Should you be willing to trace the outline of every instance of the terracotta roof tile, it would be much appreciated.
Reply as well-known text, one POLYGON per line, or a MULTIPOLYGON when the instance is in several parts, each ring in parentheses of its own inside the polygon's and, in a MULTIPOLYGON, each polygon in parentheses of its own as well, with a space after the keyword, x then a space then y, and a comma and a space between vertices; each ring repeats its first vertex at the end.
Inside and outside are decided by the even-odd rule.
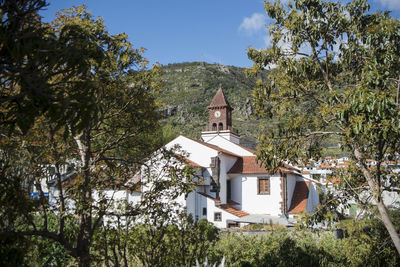
POLYGON ((187 164, 193 167, 200 168, 206 168, 200 165, 195 162, 192 161, 186 157, 179 154, 175 153, 176 156, 186 162, 186 164, 187 164))
POLYGON ((295 173, 296 171, 300 172, 300 171, 293 167, 287 164, 283 164, 284 167, 279 167, 274 173, 270 170, 266 170, 266 167, 258 162, 256 156, 245 156, 238 158, 234 165, 232 167, 228 172, 228 174, 270 174, 279 172, 286 173, 295 173))
POLYGON ((257 161, 257 157, 255 156, 245 156, 238 158, 235 163, 232 167, 228 172, 228 174, 233 174, 237 173, 244 174, 252 174, 254 173, 267 174, 269 173, 264 166, 260 166, 257 161))
POLYGON ((227 101, 225 97, 221 87, 220 86, 216 94, 212 100, 210 106, 209 104, 208 108, 221 107, 228 107, 231 109, 232 109, 230 105, 227 101))
POLYGON ((311 182, 297 181, 295 187, 289 211, 290 214, 298 214, 305 211, 306 209, 307 202, 309 191, 309 183, 311 182))
POLYGON ((235 208, 229 204, 223 204, 219 206, 217 206, 221 209, 225 210, 225 211, 234 215, 238 217, 242 217, 247 216, 250 214, 246 212, 235 208))
POLYGON ((342 180, 341 179, 337 177, 333 177, 329 179, 328 179, 322 182, 325 183, 338 183, 342 180))
POLYGON ((228 204, 233 205, 239 205, 241 204, 237 202, 232 200, 228 200, 228 204))
POLYGON ((327 164, 322 164, 321 163, 320 168, 325 169, 330 169, 333 167, 327 164))
MULTIPOLYGON (((233 207, 232 205, 236 205, 240 203, 238 203, 231 201, 230 202, 230 203, 217 206, 217 207, 221 209, 238 217, 242 217, 247 216, 250 214, 246 212, 233 207)), ((197 193, 210 199, 217 203, 220 203, 221 201, 205 193, 201 192, 197 192, 197 193)))

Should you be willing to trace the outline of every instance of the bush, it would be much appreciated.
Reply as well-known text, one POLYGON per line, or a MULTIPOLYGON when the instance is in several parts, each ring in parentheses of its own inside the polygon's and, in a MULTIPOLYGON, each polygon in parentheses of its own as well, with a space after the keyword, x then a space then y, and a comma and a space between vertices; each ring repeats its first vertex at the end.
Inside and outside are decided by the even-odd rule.
POLYGON ((340 226, 346 229, 348 233, 348 237, 341 239, 337 239, 332 232, 303 230, 299 231, 275 230, 260 236, 247 236, 231 233, 230 235, 222 236, 215 246, 208 258, 213 262, 220 262, 223 257, 225 257, 227 266, 400 266, 400 258, 389 237, 382 223, 375 219, 365 219, 360 221, 352 221, 340 226))

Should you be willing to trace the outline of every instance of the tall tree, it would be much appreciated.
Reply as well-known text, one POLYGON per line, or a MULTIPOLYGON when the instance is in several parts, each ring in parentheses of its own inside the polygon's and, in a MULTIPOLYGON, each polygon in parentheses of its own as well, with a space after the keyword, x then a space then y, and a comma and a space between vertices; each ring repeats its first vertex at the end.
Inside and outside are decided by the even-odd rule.
MULTIPOLYGON (((157 80, 158 68, 147 69, 147 61, 142 55, 143 49, 133 49, 125 34, 110 35, 101 18, 95 19, 81 6, 57 13, 57 19, 50 24, 40 24, 40 20, 35 20, 35 28, 28 28, 26 35, 36 34, 36 29, 46 29, 38 35, 39 44, 50 40, 48 54, 41 54, 42 47, 25 47, 26 51, 21 55, 10 55, 9 60, 18 56, 23 57, 18 68, 25 71, 23 75, 13 68, 0 79, 3 83, 2 107, 5 111, 1 131, 1 212, 5 219, 1 225, 1 234, 35 235, 60 243, 67 253, 77 259, 79 266, 89 266, 91 261, 91 249, 94 237, 105 216, 114 216, 113 197, 107 197, 103 190, 110 189, 135 189, 124 187, 146 157, 160 145, 158 138, 158 113, 153 94, 159 86, 157 80), (43 179, 51 174, 58 193, 55 203, 48 203, 44 193, 43 179), (35 187, 40 196, 37 201, 26 197, 27 189, 22 183, 35 187), (24 75, 48 75, 40 81, 27 81, 24 75), (34 66, 26 66, 30 62, 30 55, 35 55, 34 66), (49 216, 56 216, 52 221, 57 227, 50 227, 49 216), (37 95, 38 90, 43 98, 37 95), (23 124, 25 118, 29 121, 23 124)), ((35 6, 42 1, 21 1, 21 11, 35 3, 34 13, 41 5, 35 6)), ((138 210, 131 206, 123 211, 125 216, 135 216, 138 210)), ((12 42, 6 47, 10 50, 18 50, 18 44, 12 42)), ((6 13, 3 18, 10 18, 12 13, 6 13)))
POLYGON ((283 159, 295 162, 299 157, 316 159, 320 158, 323 143, 336 138, 351 155, 352 159, 351 165, 340 178, 358 184, 361 189, 372 195, 378 209, 377 216, 381 219, 390 235, 397 250, 400 254, 400 239, 383 202, 382 193, 386 190, 397 190, 399 183, 399 174, 389 173, 385 165, 391 160, 398 159, 400 143, 400 114, 399 101, 400 79, 400 22, 390 16, 389 12, 369 13, 369 6, 366 0, 354 0, 344 5, 339 2, 316 0, 294 0, 283 6, 280 1, 266 2, 265 9, 272 22, 269 27, 271 47, 259 50, 249 47, 248 56, 255 62, 249 73, 254 73, 263 68, 271 68, 267 82, 259 81, 253 92, 258 115, 267 118, 276 118, 279 122, 276 128, 263 133, 260 138, 260 159, 270 167, 279 164, 277 159, 283 159), (374 159, 378 164, 372 168, 368 166, 367 159, 374 159))
POLYGON ((0 48, 0 98, 1 108, 0 122, 8 127, 8 132, 16 127, 25 134, 38 116, 45 114, 60 124, 65 124, 67 120, 77 127, 83 124, 82 121, 89 120, 91 114, 87 110, 91 104, 89 95, 76 91, 74 95, 64 93, 65 86, 71 86, 72 77, 81 77, 73 82, 82 86, 92 87, 93 79, 81 79, 85 76, 88 77, 91 72, 92 61, 101 62, 105 56, 103 50, 88 41, 88 36, 81 35, 79 28, 72 25, 63 28, 63 31, 55 32, 51 25, 42 22, 38 12, 42 8, 47 4, 42 0, 15 0, 13 1, 0 1, 0 17, 1 21, 0 32, 1 43, 0 48), (83 101, 84 97, 88 105, 80 105, 79 100, 83 101), (71 112, 79 115, 71 116, 71 112))

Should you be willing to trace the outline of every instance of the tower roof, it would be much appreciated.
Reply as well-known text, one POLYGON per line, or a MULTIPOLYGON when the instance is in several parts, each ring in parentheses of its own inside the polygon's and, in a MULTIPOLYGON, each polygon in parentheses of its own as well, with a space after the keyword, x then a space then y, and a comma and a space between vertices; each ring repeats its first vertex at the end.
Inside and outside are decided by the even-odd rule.
POLYGON ((227 107, 231 109, 233 109, 232 108, 229 103, 226 99, 225 97, 222 89, 221 86, 220 86, 216 94, 212 100, 210 106, 209 104, 208 108, 221 107, 227 107))

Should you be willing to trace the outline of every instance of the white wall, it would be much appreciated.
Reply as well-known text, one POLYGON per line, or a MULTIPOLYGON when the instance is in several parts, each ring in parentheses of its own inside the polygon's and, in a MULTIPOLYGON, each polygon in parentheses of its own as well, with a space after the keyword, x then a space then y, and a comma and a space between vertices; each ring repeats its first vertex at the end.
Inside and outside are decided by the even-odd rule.
POLYGON ((216 136, 206 141, 206 142, 211 144, 216 145, 221 148, 231 152, 234 154, 241 156, 254 156, 254 154, 240 146, 228 140, 229 139, 225 137, 220 135, 216 135, 216 136))
POLYGON ((212 199, 201 196, 202 198, 206 199, 207 207, 207 219, 208 221, 213 223, 216 227, 221 228, 226 228, 227 226, 227 220, 232 220, 240 218, 226 211, 215 206, 215 202, 212 199), (221 214, 221 221, 214 221, 214 213, 216 212, 220 212, 221 214))
POLYGON ((179 145, 181 150, 186 152, 189 154, 187 158, 203 167, 209 167, 211 163, 211 158, 218 156, 218 151, 201 144, 188 138, 183 136, 179 136, 173 140, 165 146, 168 149, 172 149, 175 145, 179 145))
POLYGON ((227 202, 227 181, 229 177, 227 176, 227 172, 231 169, 235 162, 236 162, 237 158, 235 157, 224 154, 220 154, 219 156, 221 165, 220 166, 220 199, 222 204, 226 204, 227 202))
POLYGON ((310 182, 309 187, 309 193, 306 208, 306 212, 311 213, 309 214, 313 213, 313 212, 315 208, 319 203, 319 198, 318 189, 314 182, 310 182))
MULTIPOLYGON (((241 204, 243 200, 242 187, 242 177, 240 176, 235 176, 230 179, 231 183, 231 198, 232 200, 241 204)), ((242 205, 239 206, 242 207, 242 205)))
POLYGON ((297 176, 291 174, 287 174, 287 195, 287 210, 291 209, 290 208, 296 183, 296 178, 297 176))
POLYGON ((250 176, 241 177, 242 183, 242 193, 243 197, 242 206, 242 210, 247 212, 251 214, 267 214, 277 216, 281 214, 281 207, 280 202, 282 201, 281 194, 281 177, 276 175, 270 177, 270 195, 259 195, 257 191, 258 189, 258 177, 263 177, 262 175, 254 176, 250 176))

